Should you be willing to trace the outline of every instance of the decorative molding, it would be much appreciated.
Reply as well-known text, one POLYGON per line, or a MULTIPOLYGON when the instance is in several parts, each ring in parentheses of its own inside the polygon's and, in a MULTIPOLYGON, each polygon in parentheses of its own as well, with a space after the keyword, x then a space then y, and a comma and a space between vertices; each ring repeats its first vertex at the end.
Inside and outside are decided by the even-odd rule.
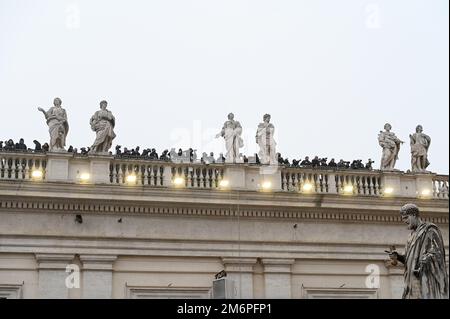
MULTIPOLYGON (((172 215, 226 217, 263 218, 268 218, 302 220, 324 220, 358 222, 371 222, 394 223, 403 224, 399 214, 393 215, 385 212, 369 211, 362 213, 351 209, 331 208, 315 208, 303 207, 295 209, 291 208, 273 207, 270 209, 262 207, 260 209, 239 207, 239 212, 236 207, 229 208, 211 207, 177 207, 175 202, 172 206, 152 204, 145 204, 119 203, 115 204, 92 201, 91 203, 81 202, 62 201, 58 202, 53 199, 27 200, 6 200, 0 199, 0 211, 5 210, 18 210, 35 212, 40 210, 57 212, 86 213, 104 213, 172 215)), ((423 213, 422 217, 425 221, 437 224, 449 224, 449 219, 448 214, 443 216, 427 216, 427 213, 423 213)), ((358 211, 364 211, 363 207, 358 211)))
POLYGON ((253 270, 254 266, 257 262, 257 258, 234 257, 223 257, 222 260, 223 263, 225 268, 225 271, 230 273, 234 272, 241 273, 253 273, 253 270))
MULTIPOLYGON (((48 201, 36 201, 0 200, 0 211, 5 210, 20 210, 36 212, 37 210, 41 210, 59 212, 84 213, 112 213, 168 215, 202 216, 221 217, 267 218, 302 220, 327 220, 336 221, 390 223, 402 223, 400 215, 381 214, 376 212, 362 213, 347 211, 340 209, 333 210, 326 208, 321 209, 309 208, 303 208, 295 210, 271 209, 252 209, 240 208, 238 213, 237 209, 215 208, 175 207, 168 206, 121 204, 85 203, 56 202, 48 201)), ((437 224, 448 224, 449 220, 448 216, 426 216, 424 213, 423 220, 437 224)))
POLYGON ((82 269, 85 270, 111 271, 113 270, 113 263, 117 260, 117 256, 113 255, 81 255, 79 256, 81 263, 82 261, 82 269))
POLYGON ((23 297, 23 283, 21 284, 0 284, 0 299, 5 299, 3 298, 10 299, 22 299, 23 297))
POLYGON ((157 298, 164 299, 169 299, 173 298, 180 299, 209 299, 211 296, 211 287, 165 287, 143 286, 129 286, 126 282, 125 289, 125 298, 130 299, 153 299, 157 298))
POLYGON ((261 261, 264 267, 264 273, 268 273, 287 274, 291 274, 291 266, 295 263, 295 259, 291 259, 269 258, 262 258, 261 261))
POLYGON ((72 262, 75 257, 75 254, 41 254, 39 253, 34 255, 38 264, 38 269, 55 270, 57 270, 66 269, 67 265, 68 265, 72 262))
POLYGON ((310 288, 302 287, 302 297, 308 299, 378 299, 378 289, 356 288, 310 288))

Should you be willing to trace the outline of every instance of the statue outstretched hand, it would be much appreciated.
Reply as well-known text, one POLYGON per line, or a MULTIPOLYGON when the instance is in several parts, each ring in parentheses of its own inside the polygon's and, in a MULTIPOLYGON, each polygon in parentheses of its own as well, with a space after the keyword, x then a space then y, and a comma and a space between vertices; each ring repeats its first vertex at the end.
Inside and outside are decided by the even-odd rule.
POLYGON ((398 263, 399 259, 401 259, 401 257, 399 253, 396 250, 395 246, 391 246, 389 251, 387 250, 384 251, 387 253, 388 253, 390 259, 391 259, 393 267, 394 265, 395 267, 398 263))

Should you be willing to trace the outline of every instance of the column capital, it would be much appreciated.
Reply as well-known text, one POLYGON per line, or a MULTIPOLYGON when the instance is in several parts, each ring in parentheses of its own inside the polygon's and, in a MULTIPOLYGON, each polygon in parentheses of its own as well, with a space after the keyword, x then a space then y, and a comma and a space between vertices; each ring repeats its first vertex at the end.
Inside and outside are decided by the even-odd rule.
POLYGON ((80 255, 80 260, 83 266, 83 270, 95 270, 108 271, 112 271, 113 267, 113 263, 117 260, 117 256, 113 255, 80 255))
POLYGON ((75 256, 74 254, 35 254, 35 257, 38 264, 38 269, 66 269, 67 265, 71 263, 73 260, 75 256))
POLYGON ((291 273, 291 266, 295 263, 295 259, 286 259, 264 258, 260 260, 264 267, 264 273, 291 273))
POLYGON ((222 261, 225 267, 225 271, 228 272, 237 272, 241 273, 248 272, 252 273, 253 272, 253 268, 257 261, 257 258, 252 258, 230 257, 224 257, 223 256, 222 261))

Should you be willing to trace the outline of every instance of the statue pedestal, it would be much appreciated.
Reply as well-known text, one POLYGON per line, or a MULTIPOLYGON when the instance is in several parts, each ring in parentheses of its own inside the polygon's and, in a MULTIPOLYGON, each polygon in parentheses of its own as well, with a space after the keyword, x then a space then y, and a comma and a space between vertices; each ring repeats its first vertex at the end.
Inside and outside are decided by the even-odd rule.
POLYGON ((232 189, 236 189, 237 190, 246 188, 246 172, 245 167, 241 166, 231 165, 227 167, 225 171, 225 175, 229 182, 232 189))
POLYGON ((396 171, 383 171, 382 179, 381 180, 381 184, 383 188, 382 190, 382 194, 386 196, 402 196, 403 191, 401 182, 401 178, 402 172, 396 171))
POLYGON ((51 182, 56 181, 56 182, 61 181, 67 182, 69 178, 69 160, 73 157, 73 153, 61 152, 47 152, 48 159, 46 171, 46 180, 51 182))
POLYGON ((74 153, 66 153, 51 152, 47 153, 48 159, 46 172, 46 180, 52 182, 56 182, 93 183, 97 184, 110 183, 110 165, 113 157, 109 155, 108 156, 100 155, 89 155, 87 161, 85 157, 74 157, 74 153), (82 176, 88 174, 88 178, 85 180, 81 180, 82 176))
POLYGON ((433 177, 436 175, 432 173, 427 172, 429 173, 415 173, 416 181, 416 192, 418 197, 423 197, 427 198, 433 196, 433 177))
POLYGON ((265 166, 231 165, 226 168, 225 175, 228 180, 229 180, 231 188, 235 190, 264 191, 281 191, 281 176, 279 168, 277 165, 273 166, 265 166))
POLYGON ((268 189, 264 189, 264 184, 270 183, 270 191, 280 191, 282 190, 281 183, 281 173, 280 168, 277 163, 273 165, 263 166, 259 167, 259 190, 266 190, 268 189))
POLYGON ((100 154, 98 155, 89 155, 90 163, 90 174, 92 183, 101 184, 110 183, 110 166, 113 156, 109 155, 104 155, 100 154))

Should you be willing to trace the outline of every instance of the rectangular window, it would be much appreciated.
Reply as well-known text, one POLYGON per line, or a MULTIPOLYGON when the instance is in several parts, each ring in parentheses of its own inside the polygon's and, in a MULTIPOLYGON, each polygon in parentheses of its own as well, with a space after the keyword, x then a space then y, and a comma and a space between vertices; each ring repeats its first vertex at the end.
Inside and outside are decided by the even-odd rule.
POLYGON ((21 299, 22 297, 22 286, 24 285, 14 285, 0 284, 0 299, 21 299))

